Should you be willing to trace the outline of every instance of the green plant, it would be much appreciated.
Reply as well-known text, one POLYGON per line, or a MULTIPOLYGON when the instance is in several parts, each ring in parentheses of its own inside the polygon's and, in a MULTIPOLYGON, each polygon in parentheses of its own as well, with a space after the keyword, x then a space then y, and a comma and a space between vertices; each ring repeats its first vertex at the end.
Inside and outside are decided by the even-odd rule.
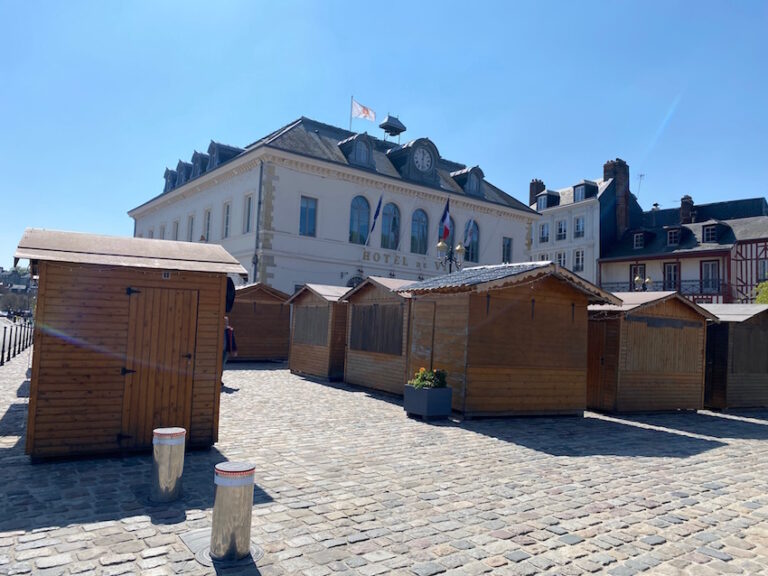
POLYGON ((418 389, 425 388, 443 388, 447 386, 446 379, 446 371, 439 369, 432 369, 428 370, 422 366, 415 374, 413 379, 409 380, 408 384, 418 389))
POLYGON ((761 304, 768 304, 768 281, 758 284, 756 291, 757 292, 756 303, 761 304))

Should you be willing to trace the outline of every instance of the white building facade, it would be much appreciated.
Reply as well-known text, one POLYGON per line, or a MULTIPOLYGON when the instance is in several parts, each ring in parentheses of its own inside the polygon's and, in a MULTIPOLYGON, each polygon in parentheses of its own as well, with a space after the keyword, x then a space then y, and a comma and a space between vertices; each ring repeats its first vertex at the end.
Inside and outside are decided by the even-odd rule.
POLYGON ((307 282, 351 286, 371 275, 417 280, 446 273, 449 266, 436 250, 441 217, 449 200, 454 247, 459 243, 466 246, 464 266, 528 260, 537 213, 487 182, 479 167, 470 168, 441 158, 434 144, 428 139, 416 139, 403 146, 302 118, 242 150, 213 143, 206 154, 195 153, 191 163, 180 162, 175 171, 166 170, 166 188, 163 194, 128 212, 135 222, 135 236, 180 240, 216 242, 224 246, 250 272, 249 281, 263 282, 288 293, 307 282), (378 204, 382 206, 373 224, 378 204))

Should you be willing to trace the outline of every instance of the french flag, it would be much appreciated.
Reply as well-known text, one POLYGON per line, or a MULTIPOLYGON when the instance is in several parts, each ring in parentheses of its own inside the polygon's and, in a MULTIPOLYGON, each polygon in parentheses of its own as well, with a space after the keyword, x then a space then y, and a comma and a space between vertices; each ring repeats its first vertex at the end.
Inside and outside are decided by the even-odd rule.
POLYGON ((445 207, 440 221, 441 227, 441 235, 440 240, 445 241, 449 238, 451 230, 450 214, 449 207, 449 203, 450 199, 447 199, 445 207))
POLYGON ((381 195, 378 201, 373 220, 371 228, 365 245, 368 246, 371 237, 374 231, 376 224, 378 218, 380 213, 382 202, 383 195, 381 195))

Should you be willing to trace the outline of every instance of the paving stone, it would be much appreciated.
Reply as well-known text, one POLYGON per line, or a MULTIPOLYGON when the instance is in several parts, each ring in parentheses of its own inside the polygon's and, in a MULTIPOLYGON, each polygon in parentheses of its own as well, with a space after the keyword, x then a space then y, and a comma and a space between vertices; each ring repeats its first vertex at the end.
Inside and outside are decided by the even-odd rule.
POLYGON ((641 541, 651 546, 658 546, 662 544, 666 543, 666 539, 664 537, 656 535, 649 535, 649 536, 642 538, 641 541))
POLYGON ((714 549, 710 547, 700 547, 697 551, 702 554, 724 561, 728 561, 732 560, 732 556, 726 553, 714 549))
POLYGON ((432 576, 446 571, 445 567, 437 563, 433 562, 424 562, 414 565, 411 569, 411 571, 418 576, 432 576))

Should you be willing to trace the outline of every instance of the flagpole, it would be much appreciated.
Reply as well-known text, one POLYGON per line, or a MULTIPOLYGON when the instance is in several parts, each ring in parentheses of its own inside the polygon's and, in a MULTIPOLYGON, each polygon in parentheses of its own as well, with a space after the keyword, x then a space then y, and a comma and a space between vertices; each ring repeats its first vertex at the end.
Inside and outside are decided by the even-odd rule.
POLYGON ((353 107, 354 97, 352 94, 350 102, 349 122, 349 130, 351 133, 352 119, 352 113, 353 107))

